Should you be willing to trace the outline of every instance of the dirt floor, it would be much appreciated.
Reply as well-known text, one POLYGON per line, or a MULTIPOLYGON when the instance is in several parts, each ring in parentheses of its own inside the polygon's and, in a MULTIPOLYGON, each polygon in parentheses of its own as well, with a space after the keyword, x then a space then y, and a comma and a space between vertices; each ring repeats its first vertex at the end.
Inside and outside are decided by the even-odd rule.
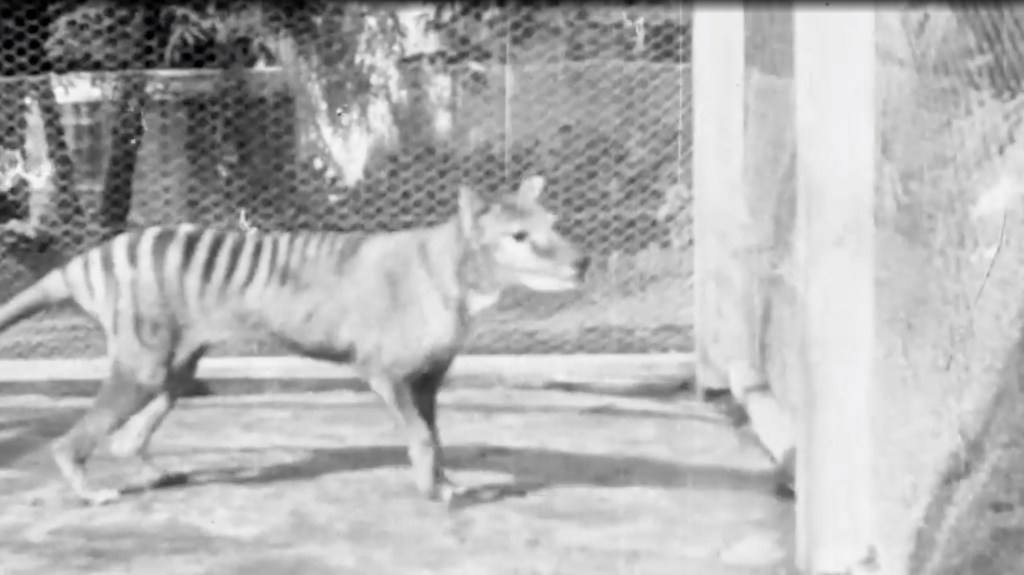
MULTIPOLYGON (((132 494, 108 507, 90 508, 77 505, 57 478, 43 445, 67 426, 85 404, 82 399, 0 398, 0 571, 6 575, 29 573, 277 574, 406 573, 537 573, 751 574, 786 573, 791 562, 792 505, 773 496, 768 462, 761 452, 707 407, 684 399, 670 402, 541 391, 462 389, 446 390, 441 425, 453 478, 469 485, 514 487, 514 494, 451 509, 421 499, 412 488, 398 434, 376 399, 362 392, 190 399, 171 416, 153 443, 159 465, 191 476, 186 485, 132 494)), ((137 468, 103 455, 90 470, 100 485, 130 482, 137 468)))

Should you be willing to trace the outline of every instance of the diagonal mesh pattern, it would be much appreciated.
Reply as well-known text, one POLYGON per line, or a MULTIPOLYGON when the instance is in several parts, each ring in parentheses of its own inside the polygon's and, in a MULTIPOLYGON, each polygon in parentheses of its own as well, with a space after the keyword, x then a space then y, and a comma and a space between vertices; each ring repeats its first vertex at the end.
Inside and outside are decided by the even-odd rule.
MULTIPOLYGON (((392 230, 437 222, 453 214, 456 184, 467 181, 488 195, 514 187, 523 176, 536 173, 548 178, 546 202, 561 218, 560 227, 597 258, 591 283, 582 293, 559 295, 513 294, 482 319, 467 351, 491 353, 544 353, 684 351, 690 348, 690 15, 679 8, 490 7, 456 3, 404 8, 311 1, 287 9, 262 2, 174 2, 157 7, 71 1, 3 9, 0 55, 5 90, 0 91, 0 138, 3 145, 1 297, 6 299, 50 266, 122 230, 152 224, 253 225, 260 229, 392 230)), ((85 320, 64 311, 40 315, 0 337, 0 354, 6 358, 93 357, 105 351, 101 335, 85 320)), ((232 354, 280 352, 255 342, 219 351, 232 354)))
POLYGON ((908 571, 936 573, 999 572, 1020 564, 1019 550, 998 557, 997 535, 1021 519, 989 511, 987 496, 974 493, 987 473, 1015 475, 977 455, 998 444, 1000 452, 1019 440, 971 437, 1005 415, 1019 403, 1015 353, 1021 339, 1021 220, 1019 208, 1021 184, 1021 109, 1024 72, 1024 11, 1013 5, 979 5, 956 2, 948 6, 922 5, 885 15, 878 35, 880 170, 878 202, 880 347, 884 345, 885 385, 897 393, 886 399, 908 407, 901 415, 891 414, 879 430, 880 443, 895 445, 881 465, 894 477, 906 477, 885 502, 887 517, 908 516, 897 503, 911 499, 925 511, 922 519, 891 522, 890 532, 899 527, 915 534, 917 544, 908 571), (985 509, 963 517, 961 506, 985 509), (942 460, 952 451, 955 460, 942 460))
MULTIPOLYGON (((1024 182, 1021 124, 1024 96, 1024 11, 1017 7, 959 3, 880 7, 876 13, 876 127, 878 143, 875 206, 875 372, 879 389, 872 401, 871 442, 877 536, 887 571, 915 573, 1001 573, 1020 565, 1020 549, 1002 549, 1000 535, 1021 526, 1020 506, 1014 502, 997 510, 992 501, 1003 500, 1020 459, 1019 432, 1007 433, 1005 421, 1020 421, 1020 380, 1022 243, 1021 192, 1024 182)), ((771 318, 766 335, 766 366, 774 392, 798 406, 803 374, 801 314, 807 312, 794 257, 796 140, 792 13, 777 10, 747 12, 747 176, 762 185, 757 198, 777 214, 762 235, 768 257, 763 279, 771 318)))

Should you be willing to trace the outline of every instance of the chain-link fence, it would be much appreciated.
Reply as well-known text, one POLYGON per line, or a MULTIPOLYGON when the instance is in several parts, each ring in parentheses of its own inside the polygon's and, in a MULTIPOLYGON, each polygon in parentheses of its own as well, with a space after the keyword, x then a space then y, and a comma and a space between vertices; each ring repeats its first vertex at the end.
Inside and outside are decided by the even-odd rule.
MULTIPOLYGON (((1024 180, 1021 122, 1024 98, 1024 13, 1017 7, 917 5, 880 9, 877 14, 876 123, 878 138, 876 212, 876 374, 881 392, 874 401, 873 435, 877 527, 889 571, 912 573, 991 573, 1011 571, 1019 565, 1019 555, 995 549, 1010 524, 1015 531, 1024 521, 980 503, 981 513, 965 520, 959 508, 977 493, 977 482, 964 480, 987 465, 978 462, 978 453, 1020 441, 985 436, 982 442, 971 439, 1004 412, 1018 388, 1024 276, 1020 198, 1024 180), (980 543, 972 549, 962 545, 973 536, 980 543)), ((770 314, 766 342, 765 368, 777 394, 798 401, 802 369, 799 353, 801 296, 798 278, 792 276, 795 174, 792 16, 780 9, 748 12, 747 61, 747 177, 760 186, 758 202, 777 217, 760 236, 771 260, 764 283, 770 314)))
MULTIPOLYGON (((591 283, 579 294, 534 296, 515 293, 481 320, 468 352, 501 353, 686 351, 690 348, 691 239, 690 230, 689 12, 678 7, 644 8, 585 7, 537 8, 446 4, 406 7, 311 2, 292 9, 255 1, 167 3, 155 8, 105 2, 58 2, 2 8, 0 127, 4 156, 2 294, 5 299, 49 266, 121 230, 151 224, 252 225, 264 231, 304 228, 377 231, 434 223, 453 214, 456 184, 465 180, 487 195, 512 188, 526 174, 539 173, 548 179, 546 203, 560 216, 564 231, 597 257, 591 283)), ((84 320, 62 310, 22 324, 0 339, 4 357, 78 357, 103 355, 101 334, 84 320)), ((273 353, 269 347, 254 344, 222 350, 229 353, 273 353)))

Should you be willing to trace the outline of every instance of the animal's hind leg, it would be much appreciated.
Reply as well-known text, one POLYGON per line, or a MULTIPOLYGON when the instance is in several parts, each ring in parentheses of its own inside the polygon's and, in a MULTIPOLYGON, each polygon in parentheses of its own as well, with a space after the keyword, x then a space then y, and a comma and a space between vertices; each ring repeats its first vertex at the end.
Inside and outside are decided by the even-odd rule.
POLYGON ((119 429, 110 442, 109 450, 113 456, 124 458, 137 458, 144 468, 145 476, 142 481, 142 487, 151 488, 178 478, 179 474, 173 474, 156 465, 149 452, 149 445, 151 438, 173 408, 184 387, 194 378, 198 364, 205 350, 197 348, 182 360, 176 361, 172 367, 165 386, 146 406, 132 417, 119 429))
POLYGON ((169 474, 155 464, 148 451, 148 444, 153 434, 172 409, 176 400, 170 391, 165 389, 161 391, 123 425, 112 437, 109 446, 109 451, 113 456, 125 459, 136 458, 143 467, 144 475, 141 481, 142 487, 147 488, 162 483, 169 474))
POLYGON ((85 464, 103 439, 122 425, 131 417, 151 401, 157 392, 157 388, 140 384, 134 372, 121 362, 115 360, 109 377, 102 383, 100 391, 93 405, 72 429, 53 443, 52 452, 58 468, 77 496, 90 504, 103 504, 117 499, 121 493, 117 490, 89 488, 85 475, 85 464))

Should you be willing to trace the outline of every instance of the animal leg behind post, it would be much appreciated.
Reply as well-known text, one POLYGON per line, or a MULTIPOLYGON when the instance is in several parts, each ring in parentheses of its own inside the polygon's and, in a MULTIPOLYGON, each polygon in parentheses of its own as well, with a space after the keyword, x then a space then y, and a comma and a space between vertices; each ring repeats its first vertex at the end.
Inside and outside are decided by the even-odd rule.
POLYGON ((116 500, 122 494, 117 489, 94 489, 89 487, 85 475, 85 465, 102 439, 116 430, 152 400, 156 393, 154 388, 141 386, 126 368, 115 360, 108 378, 103 383, 94 404, 72 429, 54 442, 51 449, 57 467, 76 495, 88 504, 99 505, 116 500))
POLYGON ((795 492, 795 435, 790 417, 779 403, 766 379, 757 371, 741 363, 734 363, 730 368, 730 384, 736 397, 746 414, 750 428, 760 445, 768 452, 776 466, 775 470, 777 494, 787 497, 793 496, 795 492))

